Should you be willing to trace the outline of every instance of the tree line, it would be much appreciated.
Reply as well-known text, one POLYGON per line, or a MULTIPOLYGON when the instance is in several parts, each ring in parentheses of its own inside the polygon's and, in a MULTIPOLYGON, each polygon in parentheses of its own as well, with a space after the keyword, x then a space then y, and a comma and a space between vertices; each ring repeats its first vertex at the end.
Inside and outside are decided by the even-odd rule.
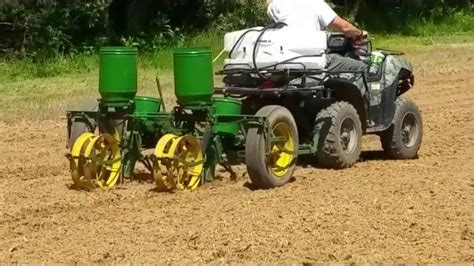
MULTIPOLYGON (((34 57, 93 52, 102 45, 134 45, 150 51, 166 47, 180 45, 186 36, 210 29, 223 32, 268 23, 264 10, 264 0, 2 0, 0 4, 0 53, 5 56, 20 57, 34 57)), ((466 9, 472 10, 471 0, 331 0, 330 2, 337 12, 355 22, 375 31, 405 33, 409 18, 432 18, 448 16, 451 10, 466 9)))

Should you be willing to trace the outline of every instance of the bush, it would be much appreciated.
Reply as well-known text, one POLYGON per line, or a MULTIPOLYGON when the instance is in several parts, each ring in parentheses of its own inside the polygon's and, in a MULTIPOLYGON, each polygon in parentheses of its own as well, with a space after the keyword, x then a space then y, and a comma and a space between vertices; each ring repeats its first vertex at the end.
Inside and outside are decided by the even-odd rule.
POLYGON ((224 12, 217 7, 219 6, 210 6, 209 11, 210 16, 211 15, 211 21, 212 28, 220 32, 225 32, 242 29, 250 27, 260 26, 264 26, 268 24, 269 20, 266 15, 264 1, 260 0, 248 0, 243 4, 239 4, 236 2, 227 6, 227 10, 224 12))
POLYGON ((110 45, 121 45, 136 46, 144 50, 152 50, 173 45, 179 45, 184 37, 180 30, 171 26, 167 15, 161 13, 153 8, 144 22, 142 14, 130 12, 128 17, 123 17, 121 13, 115 14, 110 14, 109 5, 107 0, 98 1, 81 1, 77 4, 65 3, 68 1, 55 2, 48 4, 27 3, 19 4, 8 4, 0 5, 0 53, 8 57, 27 57, 39 61, 60 55, 72 55, 80 53, 91 53, 97 50, 99 46, 110 45))
POLYGON ((80 51, 86 51, 104 43, 106 40, 106 9, 107 5, 102 1, 93 1, 93 2, 77 5, 56 4, 44 5, 4 5, 0 7, 0 49, 3 54, 11 56, 17 56, 37 58, 54 56, 60 53, 74 53, 80 51))
MULTIPOLYGON (((155 51, 165 48, 184 45, 184 37, 210 30, 220 33, 269 23, 265 13, 263 0, 188 0, 182 1, 168 0, 164 1, 148 0, 131 1, 125 0, 12 0, 0 4, 0 54, 7 57, 28 58, 40 62, 59 55, 66 56, 95 53, 101 45, 122 45, 138 47, 142 51, 155 51)), ((426 35, 437 33, 473 31, 474 15, 471 8, 465 8, 465 0, 426 1, 420 0, 415 1, 407 0, 392 1, 388 0, 369 1, 359 0, 353 1, 331 0, 332 4, 341 15, 354 19, 371 32, 400 33, 405 34, 426 35)))

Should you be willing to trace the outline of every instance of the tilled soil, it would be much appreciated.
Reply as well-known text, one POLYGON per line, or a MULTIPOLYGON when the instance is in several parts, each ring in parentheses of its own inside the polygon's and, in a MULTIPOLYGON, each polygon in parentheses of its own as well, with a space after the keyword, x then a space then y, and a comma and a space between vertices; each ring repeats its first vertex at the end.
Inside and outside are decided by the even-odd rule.
POLYGON ((295 181, 278 189, 253 191, 243 175, 235 182, 227 178, 202 187, 191 193, 164 194, 153 191, 153 183, 146 181, 134 181, 109 192, 96 191, 90 192, 72 190, 67 161, 64 156, 66 137, 65 121, 21 122, 14 124, 0 124, 0 205, 2 209, 0 239, 0 261, 9 262, 258 262, 377 262, 385 261, 406 262, 474 262, 474 45, 432 48, 407 55, 414 65, 417 85, 408 95, 420 106, 424 120, 424 140, 418 159, 410 161, 385 160, 378 139, 374 137, 365 138, 363 160, 351 169, 339 171, 300 167, 295 174, 295 181))

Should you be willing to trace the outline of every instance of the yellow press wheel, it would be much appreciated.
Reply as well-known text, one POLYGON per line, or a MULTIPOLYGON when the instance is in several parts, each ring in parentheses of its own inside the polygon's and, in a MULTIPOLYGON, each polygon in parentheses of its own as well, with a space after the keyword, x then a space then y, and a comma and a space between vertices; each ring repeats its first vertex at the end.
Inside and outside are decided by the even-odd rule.
POLYGON ((203 169, 203 154, 199 142, 195 137, 188 135, 182 137, 178 137, 169 133, 163 137, 158 143, 155 151, 155 155, 157 158, 157 162, 154 168, 155 181, 159 190, 168 191, 177 189, 178 190, 194 190, 199 186, 203 169))
POLYGON ((117 183, 121 166, 121 153, 118 141, 116 137, 109 134, 101 134, 103 135, 96 136, 89 144, 85 152, 85 156, 91 159, 85 168, 84 172, 87 179, 93 180, 96 185, 103 188, 111 188, 117 183))
POLYGON ((203 155, 199 141, 194 137, 189 135, 178 138, 174 141, 171 150, 175 156, 175 166, 174 166, 177 188, 180 190, 192 190, 196 189, 199 185, 201 180, 201 174, 203 170, 203 155))
POLYGON ((170 178, 167 173, 167 169, 171 168, 172 160, 170 160, 174 157, 170 154, 170 149, 172 145, 174 140, 178 138, 178 136, 171 134, 166 134, 159 140, 156 146, 154 155, 158 159, 153 162, 153 174, 155 181, 158 190, 163 191, 170 191, 176 189, 176 185, 173 178, 170 178))
POLYGON ((106 188, 111 188, 117 183, 121 166, 121 153, 117 136, 113 136, 109 134, 104 134, 97 136, 91 133, 85 133, 76 140, 71 153, 70 163, 72 179, 77 188, 90 190, 97 187, 106 188))

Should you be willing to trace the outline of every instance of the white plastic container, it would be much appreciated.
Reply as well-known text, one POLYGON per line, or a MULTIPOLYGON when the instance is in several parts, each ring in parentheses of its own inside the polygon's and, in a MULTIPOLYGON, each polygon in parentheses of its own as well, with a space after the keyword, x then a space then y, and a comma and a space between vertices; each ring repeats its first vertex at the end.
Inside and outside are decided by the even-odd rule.
MULTIPOLYGON (((324 69, 326 65, 327 33, 323 31, 309 31, 304 29, 291 27, 284 27, 280 29, 268 29, 261 38, 257 47, 256 60, 257 67, 261 68, 277 64, 276 69, 302 69, 305 67, 308 69, 324 69), (285 62, 281 64, 278 63, 285 62)), ((226 68, 235 68, 254 67, 253 58, 253 52, 256 41, 258 37, 261 33, 262 27, 251 28, 258 31, 251 31, 246 34, 249 29, 234 32, 226 34, 224 42, 225 47, 225 51, 230 52, 235 46, 230 59, 225 59, 226 68), (239 38, 244 35, 239 42, 239 38), (234 66, 231 64, 241 64, 234 66)))

